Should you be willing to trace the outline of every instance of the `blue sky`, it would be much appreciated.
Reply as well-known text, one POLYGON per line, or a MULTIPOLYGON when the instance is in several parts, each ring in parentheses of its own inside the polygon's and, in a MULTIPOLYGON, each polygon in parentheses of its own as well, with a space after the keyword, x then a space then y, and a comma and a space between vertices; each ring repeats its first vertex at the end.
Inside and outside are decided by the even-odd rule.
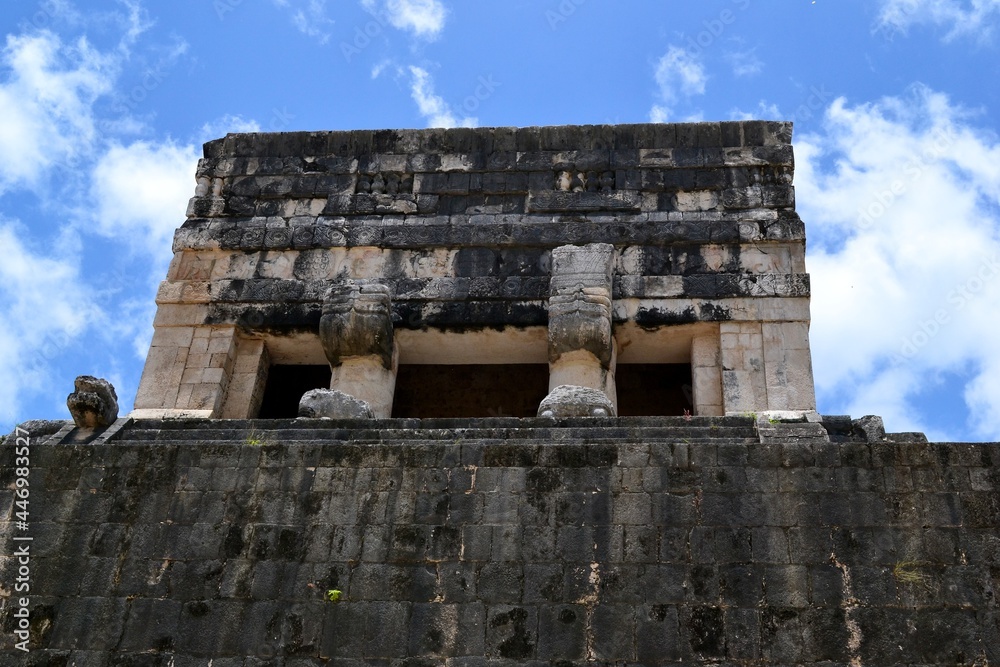
POLYGON ((820 411, 829 414, 882 414, 889 430, 922 430, 936 440, 1000 440, 1000 138, 1000 0, 720 0, 689 3, 642 0, 511 0, 502 3, 449 0, 76 0, 44 0, 7 7, 0 18, 0 248, 0 433, 27 418, 67 418, 65 399, 77 374, 101 375, 116 384, 123 412, 130 410, 151 333, 155 289, 169 264, 172 231, 183 222, 201 143, 231 131, 278 131, 471 125, 499 126, 766 118, 795 120, 797 201, 809 238, 807 261, 813 284, 811 337, 820 411))

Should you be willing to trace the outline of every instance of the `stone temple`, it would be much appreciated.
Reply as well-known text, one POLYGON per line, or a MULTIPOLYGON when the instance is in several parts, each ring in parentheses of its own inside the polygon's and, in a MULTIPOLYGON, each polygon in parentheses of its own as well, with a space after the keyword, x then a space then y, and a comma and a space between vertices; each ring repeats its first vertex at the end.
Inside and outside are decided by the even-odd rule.
POLYGON ((368 403, 375 417, 534 417, 544 397, 561 385, 599 390, 607 399, 609 416, 715 415, 761 411, 815 410, 809 347, 809 284, 804 265, 805 230, 793 207, 791 126, 785 122, 715 124, 233 135, 207 145, 187 221, 174 238, 175 257, 159 293, 155 331, 133 417, 295 417, 299 398, 310 388, 331 388, 368 403))
POLYGON ((26 421, 0 445, 0 542, 10 548, 0 560, 0 665, 175 667, 477 667, 619 665, 987 666, 1000 663, 1000 450, 996 444, 931 443, 920 433, 886 433, 880 418, 817 414, 809 346, 809 290, 803 223, 795 212, 791 123, 750 121, 721 123, 236 134, 206 144, 186 218, 174 237, 174 259, 159 290, 152 342, 132 413, 119 417, 116 390, 103 379, 81 375, 67 401, 74 421, 26 421))

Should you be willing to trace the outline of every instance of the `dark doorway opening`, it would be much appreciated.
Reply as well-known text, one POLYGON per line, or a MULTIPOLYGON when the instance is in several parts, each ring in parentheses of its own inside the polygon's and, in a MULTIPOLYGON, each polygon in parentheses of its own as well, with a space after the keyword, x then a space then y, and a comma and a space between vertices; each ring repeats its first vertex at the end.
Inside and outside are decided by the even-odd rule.
POLYGON ((693 413, 691 368, 690 364, 618 364, 615 375, 619 416, 677 416, 685 414, 685 409, 693 413))
POLYGON ((505 365, 401 365, 397 375, 392 414, 393 418, 471 418, 494 417, 535 417, 540 401, 548 394, 548 364, 509 364, 505 365))
POLYGON ((270 367, 258 418, 270 419, 294 418, 298 416, 298 405, 303 394, 312 389, 329 388, 332 377, 332 371, 328 365, 275 365, 270 367))

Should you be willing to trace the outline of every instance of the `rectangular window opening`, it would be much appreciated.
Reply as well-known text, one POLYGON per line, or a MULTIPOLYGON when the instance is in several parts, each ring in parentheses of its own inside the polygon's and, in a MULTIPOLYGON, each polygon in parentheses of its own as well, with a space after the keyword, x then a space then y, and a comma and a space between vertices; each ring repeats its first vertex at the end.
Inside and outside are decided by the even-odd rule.
POLYGON ((686 410, 694 414, 693 403, 691 364, 618 364, 615 375, 619 416, 677 416, 684 415, 686 410))
POLYGON ((289 419, 297 417, 299 402, 306 392, 313 389, 330 387, 332 373, 329 365, 272 365, 269 370, 259 414, 260 419, 289 419))
POLYGON ((484 364, 450 365, 411 364, 399 366, 394 397, 392 418, 445 418, 536 417, 538 405, 547 394, 549 370, 547 364, 484 364))

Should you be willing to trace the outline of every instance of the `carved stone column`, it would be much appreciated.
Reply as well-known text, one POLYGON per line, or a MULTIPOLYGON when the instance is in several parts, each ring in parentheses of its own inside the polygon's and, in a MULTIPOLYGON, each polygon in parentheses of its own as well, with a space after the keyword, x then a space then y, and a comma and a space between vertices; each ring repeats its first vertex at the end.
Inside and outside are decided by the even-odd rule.
POLYGON ((564 385, 595 389, 604 393, 617 411, 617 400, 614 376, 616 357, 611 323, 612 299, 612 273, 615 248, 609 244, 589 244, 585 246, 563 246, 552 250, 552 269, 548 313, 549 322, 548 326, 549 392, 564 385))
POLYGON ((320 326, 321 343, 332 368, 331 389, 339 391, 367 403, 376 418, 387 418, 391 416, 393 396, 398 365, 398 356, 393 338, 389 289, 384 284, 361 280, 346 280, 332 288, 324 301, 320 326))

